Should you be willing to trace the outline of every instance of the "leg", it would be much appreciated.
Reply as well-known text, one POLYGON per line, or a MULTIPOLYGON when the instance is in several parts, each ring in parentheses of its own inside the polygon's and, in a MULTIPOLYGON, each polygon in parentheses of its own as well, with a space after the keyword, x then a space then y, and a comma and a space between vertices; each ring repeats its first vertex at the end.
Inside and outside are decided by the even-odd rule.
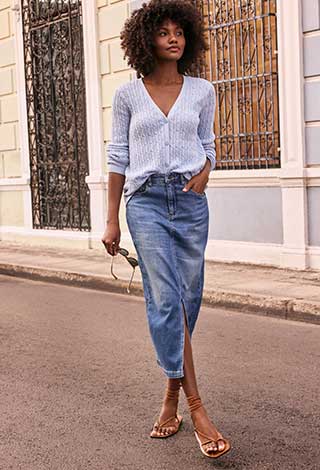
POLYGON ((179 396, 179 393, 181 385, 180 379, 173 379, 169 378, 167 383, 167 387, 162 407, 158 421, 154 425, 153 429, 151 433, 151 437, 158 437, 170 435, 176 432, 180 425, 177 419, 177 412, 179 396), (160 426, 159 427, 158 423, 166 423, 160 426))
POLYGON ((167 384, 162 406, 158 421, 155 423, 150 435, 153 437, 158 437, 170 435, 176 432, 180 425, 177 419, 178 414, 177 413, 179 397, 179 394, 181 386, 181 379, 179 378, 175 379, 169 378, 167 380, 167 384), (166 423, 163 425, 158 427, 158 423, 166 423))
MULTIPOLYGON (((198 390, 194 367, 191 342, 186 320, 186 314, 184 309, 185 319, 185 338, 184 361, 184 376, 181 380, 183 389, 188 400, 189 406, 192 404, 191 409, 195 408, 191 413, 191 417, 195 428, 214 439, 218 439, 218 433, 216 428, 212 422, 211 422, 207 413, 201 402, 198 390)), ((219 450, 223 450, 224 446, 223 441, 219 440, 218 443, 219 447, 213 442, 206 445, 205 449, 207 452, 219 450)), ((200 436, 201 443, 209 440, 200 436)))

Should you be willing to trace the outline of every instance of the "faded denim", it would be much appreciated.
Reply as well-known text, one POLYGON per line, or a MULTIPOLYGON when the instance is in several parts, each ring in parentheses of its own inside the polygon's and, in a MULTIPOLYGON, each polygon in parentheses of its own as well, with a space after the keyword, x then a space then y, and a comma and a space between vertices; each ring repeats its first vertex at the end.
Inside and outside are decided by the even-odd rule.
POLYGON ((188 180, 182 174, 173 173, 166 175, 153 174, 147 180, 131 197, 126 206, 126 220, 137 254, 142 276, 149 329, 156 354, 156 361, 168 378, 184 377, 183 365, 184 345, 184 316, 182 302, 185 306, 187 325, 191 338, 197 320, 201 304, 204 280, 204 254, 208 238, 209 214, 206 192, 200 194, 190 190, 185 194, 182 190, 188 180))

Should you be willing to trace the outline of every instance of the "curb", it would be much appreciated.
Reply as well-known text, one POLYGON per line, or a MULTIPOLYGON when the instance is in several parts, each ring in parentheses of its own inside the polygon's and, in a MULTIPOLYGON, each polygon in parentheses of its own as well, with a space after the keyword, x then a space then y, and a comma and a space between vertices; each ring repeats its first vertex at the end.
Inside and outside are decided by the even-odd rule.
MULTIPOLYGON (((203 294, 202 305, 210 307, 218 307, 245 313, 251 313, 263 316, 277 317, 282 319, 298 321, 320 325, 320 305, 314 303, 287 298, 247 294, 229 291, 213 290, 208 290, 204 289, 203 294)), ((0 263, 0 274, 15 277, 23 278, 36 281, 40 281, 85 288, 115 293, 127 294, 127 283, 120 280, 116 282, 103 277, 87 274, 27 266, 0 263)), ((131 289, 131 295, 140 297, 143 296, 143 288, 141 282, 135 282, 135 284, 131 289)))

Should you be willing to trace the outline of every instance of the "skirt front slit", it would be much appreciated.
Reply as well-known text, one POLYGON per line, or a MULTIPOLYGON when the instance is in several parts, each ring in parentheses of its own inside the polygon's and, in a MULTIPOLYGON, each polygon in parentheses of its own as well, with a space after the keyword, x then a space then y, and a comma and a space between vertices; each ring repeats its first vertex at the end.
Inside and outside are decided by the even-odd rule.
POLYGON ((172 173, 168 175, 151 175, 148 179, 131 197, 127 203, 126 216, 128 227, 136 250, 142 277, 148 324, 150 333, 155 350, 157 362, 168 378, 184 377, 183 367, 185 323, 183 305, 185 309, 187 326, 191 338, 199 313, 202 297, 204 278, 204 254, 207 242, 209 217, 206 193, 200 194, 189 190, 185 194, 182 190, 188 180, 180 174, 172 173))

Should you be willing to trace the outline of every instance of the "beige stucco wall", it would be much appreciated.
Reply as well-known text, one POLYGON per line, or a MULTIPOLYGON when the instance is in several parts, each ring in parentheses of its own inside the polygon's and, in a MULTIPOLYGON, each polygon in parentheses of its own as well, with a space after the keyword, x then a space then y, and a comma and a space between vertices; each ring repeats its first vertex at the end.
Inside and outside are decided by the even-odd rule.
MULTIPOLYGON (((21 176, 21 158, 20 147, 18 101, 16 83, 16 62, 14 38, 13 17, 14 14, 11 9, 11 0, 0 0, 0 180, 11 178, 16 178, 21 176)), ((23 225, 23 192, 2 190, 0 184, 0 225, 20 226, 23 225)))
POLYGON ((24 223, 23 218, 23 191, 0 191, 0 225, 12 227, 13 226, 23 226, 24 223))
MULTIPOLYGON (((104 129, 104 141, 106 146, 111 137, 112 113, 112 100, 115 90, 119 85, 128 81, 134 77, 135 72, 126 65, 126 61, 123 58, 123 52, 120 46, 120 32, 129 13, 129 6, 130 2, 127 0, 97 0, 98 14, 99 42, 101 76, 102 98, 103 125, 104 129)), ((125 208, 123 198, 120 209, 120 221, 122 232, 129 232, 125 220, 125 208)))
MULTIPOLYGON (((23 226, 24 222, 23 213, 23 191, 15 190, 8 191, 8 179, 18 178, 22 176, 22 158, 20 145, 19 104, 18 99, 24 99, 17 95, 16 73, 17 75, 16 60, 17 46, 14 31, 15 14, 11 9, 13 4, 12 0, 0 0, 0 196, 2 203, 0 209, 0 226, 23 226), (5 215, 4 211, 11 212, 5 215)), ((129 13, 129 0, 96 0, 98 23, 98 35, 99 41, 97 45, 99 51, 101 80, 99 84, 101 91, 103 123, 103 137, 105 147, 110 140, 111 134, 112 99, 115 89, 121 84, 133 78, 134 72, 128 67, 123 59, 123 53, 120 47, 120 32, 129 13)), ((121 227, 123 232, 127 232, 124 202, 122 201, 120 212, 121 227)), ((104 174, 107 172, 106 158, 105 160, 104 174)))

